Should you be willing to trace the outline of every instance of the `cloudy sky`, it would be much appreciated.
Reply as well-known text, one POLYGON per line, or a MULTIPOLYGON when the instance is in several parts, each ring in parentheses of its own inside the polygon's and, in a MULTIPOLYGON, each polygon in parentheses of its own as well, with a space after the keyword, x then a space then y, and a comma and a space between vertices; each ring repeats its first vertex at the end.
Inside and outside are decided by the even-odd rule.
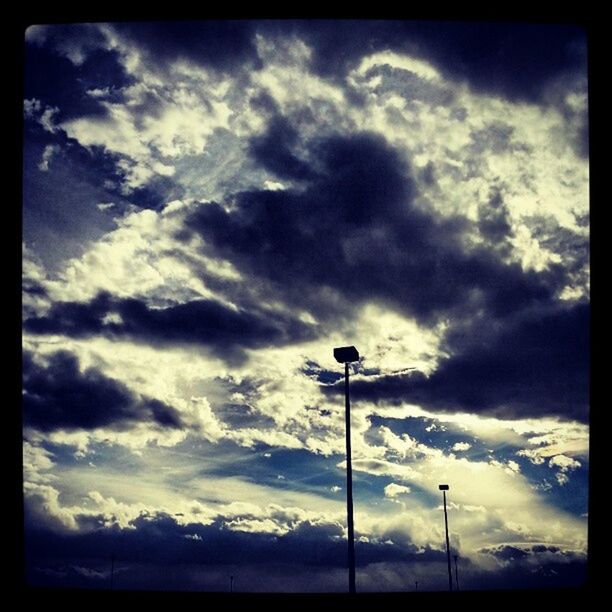
POLYGON ((355 344, 362 358, 351 366, 353 467, 358 592, 448 589, 442 506, 438 483, 448 483, 450 541, 462 589, 521 588, 582 584, 586 571, 588 509, 589 203, 586 36, 580 28, 565 25, 378 21, 211 21, 193 22, 36 25, 25 30, 23 200, 23 435, 26 568, 30 584, 125 589, 228 590, 231 575, 236 591, 347 591, 343 370, 333 357, 333 347, 355 344))

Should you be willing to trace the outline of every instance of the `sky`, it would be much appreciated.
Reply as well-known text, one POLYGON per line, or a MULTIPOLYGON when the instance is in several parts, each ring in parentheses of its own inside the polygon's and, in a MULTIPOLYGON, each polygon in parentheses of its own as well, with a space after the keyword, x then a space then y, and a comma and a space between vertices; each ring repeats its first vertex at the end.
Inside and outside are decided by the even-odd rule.
POLYGON ((106 589, 229 591, 260 592, 344 592, 348 590, 343 366, 333 358, 333 347, 356 345, 361 358, 350 366, 352 453, 357 592, 439 591, 448 588, 441 482, 446 483, 450 545, 462 590, 581 586, 586 578, 589 454, 589 167, 586 33, 576 25, 395 21, 242 20, 31 25, 25 30, 23 176, 23 478, 26 581, 33 586, 106 589))

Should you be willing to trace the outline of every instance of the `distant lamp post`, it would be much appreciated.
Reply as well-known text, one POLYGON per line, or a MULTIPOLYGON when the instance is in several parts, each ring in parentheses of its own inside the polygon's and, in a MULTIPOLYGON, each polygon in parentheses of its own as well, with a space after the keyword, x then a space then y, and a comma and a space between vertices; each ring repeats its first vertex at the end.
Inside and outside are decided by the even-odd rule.
POLYGON ((439 490, 443 491, 444 510, 445 526, 446 539, 447 561, 448 567, 449 587, 449 591, 453 591, 452 584, 452 577, 451 562, 449 541, 448 526, 447 512, 446 501, 446 491, 449 490, 449 485, 445 484, 439 484, 439 490))
POLYGON ((353 510, 352 481, 351 445, 350 424, 349 374, 349 363, 354 362, 359 360, 359 354, 357 350, 354 346, 335 348, 333 352, 335 358, 337 362, 345 364, 345 411, 346 433, 347 493, 347 514, 348 536, 348 556, 349 578, 349 593, 356 593, 355 580, 355 560, 354 537, 353 510))

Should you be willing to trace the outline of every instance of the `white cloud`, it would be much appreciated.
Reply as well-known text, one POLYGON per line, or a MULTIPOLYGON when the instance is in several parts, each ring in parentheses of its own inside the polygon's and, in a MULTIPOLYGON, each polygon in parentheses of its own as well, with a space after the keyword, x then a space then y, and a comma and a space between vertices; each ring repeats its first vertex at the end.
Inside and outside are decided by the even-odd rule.
POLYGON ((403 485, 399 485, 395 483, 390 483, 389 485, 385 486, 384 491, 385 497, 394 498, 400 495, 407 494, 411 493, 411 488, 403 485))
MULTIPOLYGON (((504 178, 503 196, 513 233, 509 241, 512 246, 511 260, 520 262, 525 269, 541 270, 563 259, 565 253, 554 253, 533 237, 524 220, 532 215, 543 215, 582 235, 586 232, 577 225, 574 213, 588 213, 588 163, 576 157, 573 148, 574 130, 568 128, 569 119, 552 106, 545 107, 526 103, 519 104, 471 91, 466 85, 439 79, 435 69, 423 62, 402 54, 383 52, 364 58, 359 68, 350 75, 352 85, 365 95, 366 105, 350 111, 354 124, 380 133, 408 154, 416 171, 429 165, 434 168, 435 183, 419 185, 422 195, 416 203, 445 215, 461 215, 473 221, 478 219, 478 206, 488 201, 491 187, 504 178), (404 69, 404 74, 396 71, 391 75, 382 69, 386 66, 404 69), (453 94, 452 102, 439 102, 448 98, 449 92, 453 94), (456 113, 462 113, 462 121, 457 120, 456 113), (498 139, 488 143, 487 138, 498 139)), ((472 232, 466 237, 468 244, 475 245, 482 241, 477 232, 472 232)), ((584 295, 584 288, 573 287, 573 296, 584 295)))
POLYGON ((284 184, 280 182, 268 180, 267 179, 264 183, 264 188, 268 190, 274 191, 283 190, 286 188, 284 184))
MULTIPOLYGON (((184 514, 178 520, 184 524, 199 522, 206 524, 216 516, 222 516, 230 529, 281 534, 295 527, 295 519, 279 519, 275 511, 265 509, 271 497, 281 509, 292 508, 302 517, 315 514, 322 520, 344 524, 344 502, 290 489, 276 489, 240 478, 214 476, 219 466, 234 462, 233 458, 208 452, 198 459, 190 454, 152 446, 142 446, 140 459, 147 468, 146 473, 139 472, 139 482, 135 484, 132 473, 110 472, 102 460, 93 474, 84 466, 60 470, 62 487, 70 486, 70 498, 78 498, 78 491, 100 491, 87 502, 65 507, 51 490, 47 490, 34 501, 46 503, 52 510, 51 520, 66 528, 76 529, 78 516, 96 516, 103 512, 109 522, 125 526, 145 507, 153 511, 184 514), (164 475, 172 472, 172 480, 166 480, 164 475)), ((391 483, 385 489, 385 496, 393 500, 413 489, 412 484, 439 497, 438 482, 449 482, 449 518, 453 543, 460 533, 462 554, 471 555, 480 547, 503 541, 527 541, 531 539, 582 546, 586 540, 586 524, 544 503, 521 474, 508 474, 508 465, 467 461, 417 443, 415 450, 406 453, 407 463, 400 464, 378 459, 356 458, 352 464, 355 471, 389 476, 400 481, 391 483)), ((374 506, 356 500, 356 528, 359 536, 389 539, 397 543, 413 541, 420 546, 428 545, 441 548, 443 544, 443 522, 439 508, 428 506, 420 495, 412 493, 410 511, 397 514, 379 513, 374 506)))
POLYGON ((588 461, 589 440, 588 427, 577 423, 560 423, 549 428, 542 427, 540 431, 541 435, 528 437, 527 441, 533 448, 522 449, 517 451, 516 455, 527 457, 534 465, 541 465, 548 459, 557 456, 566 456, 573 455, 583 458, 588 461))
POLYGON ((42 172, 49 172, 49 164, 54 154, 60 150, 59 146, 55 145, 47 145, 43 151, 42 157, 38 167, 42 172))
POLYGON ((507 461, 508 470, 509 469, 513 472, 517 473, 520 472, 520 468, 519 464, 514 461, 511 460, 507 461))
MULTIPOLYGON (((410 56, 389 51, 384 51, 365 57, 361 62, 355 72, 360 75, 364 75, 371 67, 382 65, 386 65, 413 73, 419 77, 428 80, 440 80, 440 75, 434 67, 425 61, 414 58, 410 56)), ((376 82, 370 82, 369 85, 376 85, 376 82)))
POLYGON ((24 100, 24 115, 28 118, 34 119, 47 131, 54 134, 58 129, 54 121, 54 117, 58 114, 60 109, 56 107, 50 107, 42 104, 40 100, 33 98, 24 100))
MULTIPOLYGON (((44 287, 48 279, 47 272, 41 260, 32 249, 27 246, 25 242, 22 245, 22 285, 24 288, 31 285, 44 287)), ((42 295, 38 292, 33 292, 23 291, 22 295, 23 317, 40 314, 46 311, 49 306, 49 301, 46 295, 42 295)))
POLYGON ((215 260, 198 254, 193 244, 182 244, 171 236, 180 228, 185 209, 172 202, 162 213, 149 210, 142 210, 126 214, 123 218, 116 220, 117 228, 91 244, 81 256, 67 261, 62 269, 53 279, 46 282, 45 286, 54 300, 65 301, 87 301, 101 291, 107 291, 118 297, 149 296, 160 304, 164 300, 179 303, 195 298, 219 298, 218 294, 209 289, 198 273, 198 268, 217 278, 240 279, 240 275, 229 262, 215 260))
POLYGON ((57 480, 58 477, 48 472, 56 465, 52 459, 54 455, 49 451, 43 447, 25 440, 23 444, 23 474, 24 482, 39 483, 47 483, 53 480, 57 480))
POLYGON ((187 539, 189 539, 197 541, 202 541, 202 538, 197 534, 186 534, 184 537, 187 539))
POLYGON ((466 451, 470 449, 472 445, 466 442, 457 442, 452 446, 452 450, 457 452, 460 451, 466 451))
POLYGON ((569 478, 566 472, 556 472, 555 477, 559 486, 563 486, 569 482, 569 478))
POLYGON ((521 456, 527 457, 532 464, 536 465, 540 465, 545 462, 544 458, 539 454, 537 449, 523 449, 516 452, 516 455, 521 456))
MULTIPOLYGON (((311 108, 315 111, 315 104, 319 103, 318 125, 328 125, 332 114, 337 108, 346 104, 343 89, 311 73, 307 67, 311 51, 300 39, 287 40, 267 39, 259 35, 255 37, 258 53, 264 63, 264 68, 252 74, 252 81, 258 88, 268 91, 279 105, 284 115, 300 108, 311 108)), ((305 126, 309 133, 315 132, 317 126, 313 122, 310 130, 305 126)), ((240 123, 244 128, 248 129, 248 124, 240 123)), ((251 118, 248 113, 245 118, 251 118)))
POLYGON ((520 468, 519 464, 514 461, 510 460, 506 462, 502 462, 493 459, 489 461, 489 465, 501 468, 508 474, 512 475, 520 472, 520 468))
POLYGON ((564 455, 554 455, 549 461, 549 466, 559 468, 563 472, 565 472, 579 468, 582 464, 580 462, 564 455))
POLYGON ((581 467, 581 463, 578 461, 564 455, 555 455, 548 462, 549 467, 558 469, 559 471, 554 475, 560 487, 563 486, 569 482, 568 472, 581 467))
POLYGON ((50 485, 24 481, 23 487, 24 497, 24 503, 29 513, 30 519, 35 525, 49 527, 61 530, 73 530, 77 529, 77 523, 74 517, 72 510, 61 505, 59 500, 60 492, 55 488, 50 485))
MULTIPOLYGON (((172 161, 181 157, 203 153, 208 140, 215 130, 228 127, 232 111, 223 97, 227 87, 219 87, 220 80, 202 69, 197 71, 176 70, 171 73, 173 81, 161 80, 136 60, 140 71, 134 74, 136 82, 122 90, 124 100, 120 103, 104 99, 103 91, 93 90, 89 92, 107 111, 104 117, 85 116, 64 121, 60 126, 70 136, 86 147, 99 146, 112 153, 122 156, 118 166, 123 173, 123 183, 125 194, 146 184, 156 176, 172 176, 176 172, 172 161), (155 112, 143 113, 141 109, 155 100, 155 112)), ((128 61, 129 52, 122 55, 124 61, 128 61)))

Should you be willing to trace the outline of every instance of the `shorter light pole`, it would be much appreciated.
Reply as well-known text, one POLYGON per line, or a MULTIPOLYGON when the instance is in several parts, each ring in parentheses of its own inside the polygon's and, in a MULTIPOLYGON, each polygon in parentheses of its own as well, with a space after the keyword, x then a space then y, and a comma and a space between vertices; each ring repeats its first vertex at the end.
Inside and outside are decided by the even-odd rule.
POLYGON ((459 590, 458 571, 457 563, 458 559, 458 555, 456 554, 454 555, 455 569, 456 589, 458 592, 459 590))
POLYGON ((448 526, 447 512, 446 503, 446 491, 450 489, 448 484, 439 484, 439 490, 443 491, 444 514, 445 522, 446 543, 447 555, 448 572, 449 582, 449 591, 453 591, 452 584, 452 575, 450 553, 448 526))

